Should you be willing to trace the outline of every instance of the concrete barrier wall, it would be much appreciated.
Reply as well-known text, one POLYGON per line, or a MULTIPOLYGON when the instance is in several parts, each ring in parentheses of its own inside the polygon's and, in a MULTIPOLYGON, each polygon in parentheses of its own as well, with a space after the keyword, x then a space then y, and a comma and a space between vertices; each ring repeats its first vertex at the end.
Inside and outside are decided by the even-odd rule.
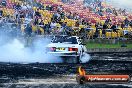
POLYGON ((132 52, 132 49, 124 48, 110 48, 112 49, 104 48, 95 48, 93 49, 87 49, 88 51, 88 53, 95 53, 93 52, 100 53, 115 53, 128 52, 132 52))

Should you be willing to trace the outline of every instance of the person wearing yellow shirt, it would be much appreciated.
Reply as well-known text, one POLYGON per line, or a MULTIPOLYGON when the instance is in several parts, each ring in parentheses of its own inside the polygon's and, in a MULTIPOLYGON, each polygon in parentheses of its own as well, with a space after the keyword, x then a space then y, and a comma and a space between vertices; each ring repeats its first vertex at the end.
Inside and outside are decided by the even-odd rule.
POLYGON ((6 16, 7 14, 7 9, 5 8, 3 8, 3 16, 6 16))

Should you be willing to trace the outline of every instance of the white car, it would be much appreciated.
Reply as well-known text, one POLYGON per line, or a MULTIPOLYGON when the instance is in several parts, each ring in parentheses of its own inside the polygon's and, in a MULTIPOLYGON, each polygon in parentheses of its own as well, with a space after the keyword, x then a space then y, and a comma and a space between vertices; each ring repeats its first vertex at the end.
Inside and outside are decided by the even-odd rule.
POLYGON ((52 42, 47 46, 48 54, 58 56, 63 58, 63 62, 66 63, 78 63, 80 62, 80 58, 84 55, 82 54, 87 52, 87 50, 83 43, 82 42, 82 41, 79 37, 75 36, 55 36, 52 40, 52 42))

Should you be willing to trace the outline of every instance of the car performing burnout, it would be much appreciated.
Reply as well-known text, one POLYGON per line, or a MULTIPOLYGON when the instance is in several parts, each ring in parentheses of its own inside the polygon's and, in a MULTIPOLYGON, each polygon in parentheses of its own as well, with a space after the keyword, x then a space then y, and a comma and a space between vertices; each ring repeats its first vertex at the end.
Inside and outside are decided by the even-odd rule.
POLYGON ((64 63, 79 63, 81 62, 80 58, 82 57, 84 52, 87 52, 87 50, 83 43, 82 42, 82 41, 79 37, 75 36, 54 36, 54 37, 51 42, 47 47, 48 53, 49 54, 61 57, 62 58, 64 63))

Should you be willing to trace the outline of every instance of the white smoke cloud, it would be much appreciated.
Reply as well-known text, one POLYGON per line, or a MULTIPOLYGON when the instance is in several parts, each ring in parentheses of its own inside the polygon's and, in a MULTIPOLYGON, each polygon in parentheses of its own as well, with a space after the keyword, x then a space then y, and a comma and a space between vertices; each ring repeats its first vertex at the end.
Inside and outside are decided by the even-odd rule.
POLYGON ((0 62, 10 62, 25 63, 32 63, 36 62, 45 63, 57 63, 61 62, 61 59, 57 57, 54 57, 50 55, 46 54, 46 49, 45 47, 49 42, 51 40, 47 39, 43 39, 35 40, 34 45, 33 43, 33 47, 25 47, 25 44, 21 42, 17 39, 13 39, 13 40, 7 43, 0 46, 0 62))
MULTIPOLYGON (((63 63, 62 58, 53 56, 46 53, 47 52, 46 50, 46 46, 50 43, 51 39, 47 38, 38 38, 34 37, 33 40, 33 42, 31 46, 29 47, 25 47, 26 42, 25 41, 26 39, 21 38, 17 38, 11 35, 10 31, 9 33, 9 28, 4 27, 4 28, 6 31, 3 30, 3 28, 0 28, 0 62, 7 62, 24 63, 33 63, 37 62, 44 63, 63 63)), ((81 58, 82 62, 83 63, 88 62, 90 57, 88 54, 86 54, 81 58)), ((16 35, 16 32, 15 33, 16 35)))
POLYGON ((80 57, 81 63, 85 63, 89 62, 89 61, 91 58, 89 54, 86 53, 85 52, 81 58, 80 57))

